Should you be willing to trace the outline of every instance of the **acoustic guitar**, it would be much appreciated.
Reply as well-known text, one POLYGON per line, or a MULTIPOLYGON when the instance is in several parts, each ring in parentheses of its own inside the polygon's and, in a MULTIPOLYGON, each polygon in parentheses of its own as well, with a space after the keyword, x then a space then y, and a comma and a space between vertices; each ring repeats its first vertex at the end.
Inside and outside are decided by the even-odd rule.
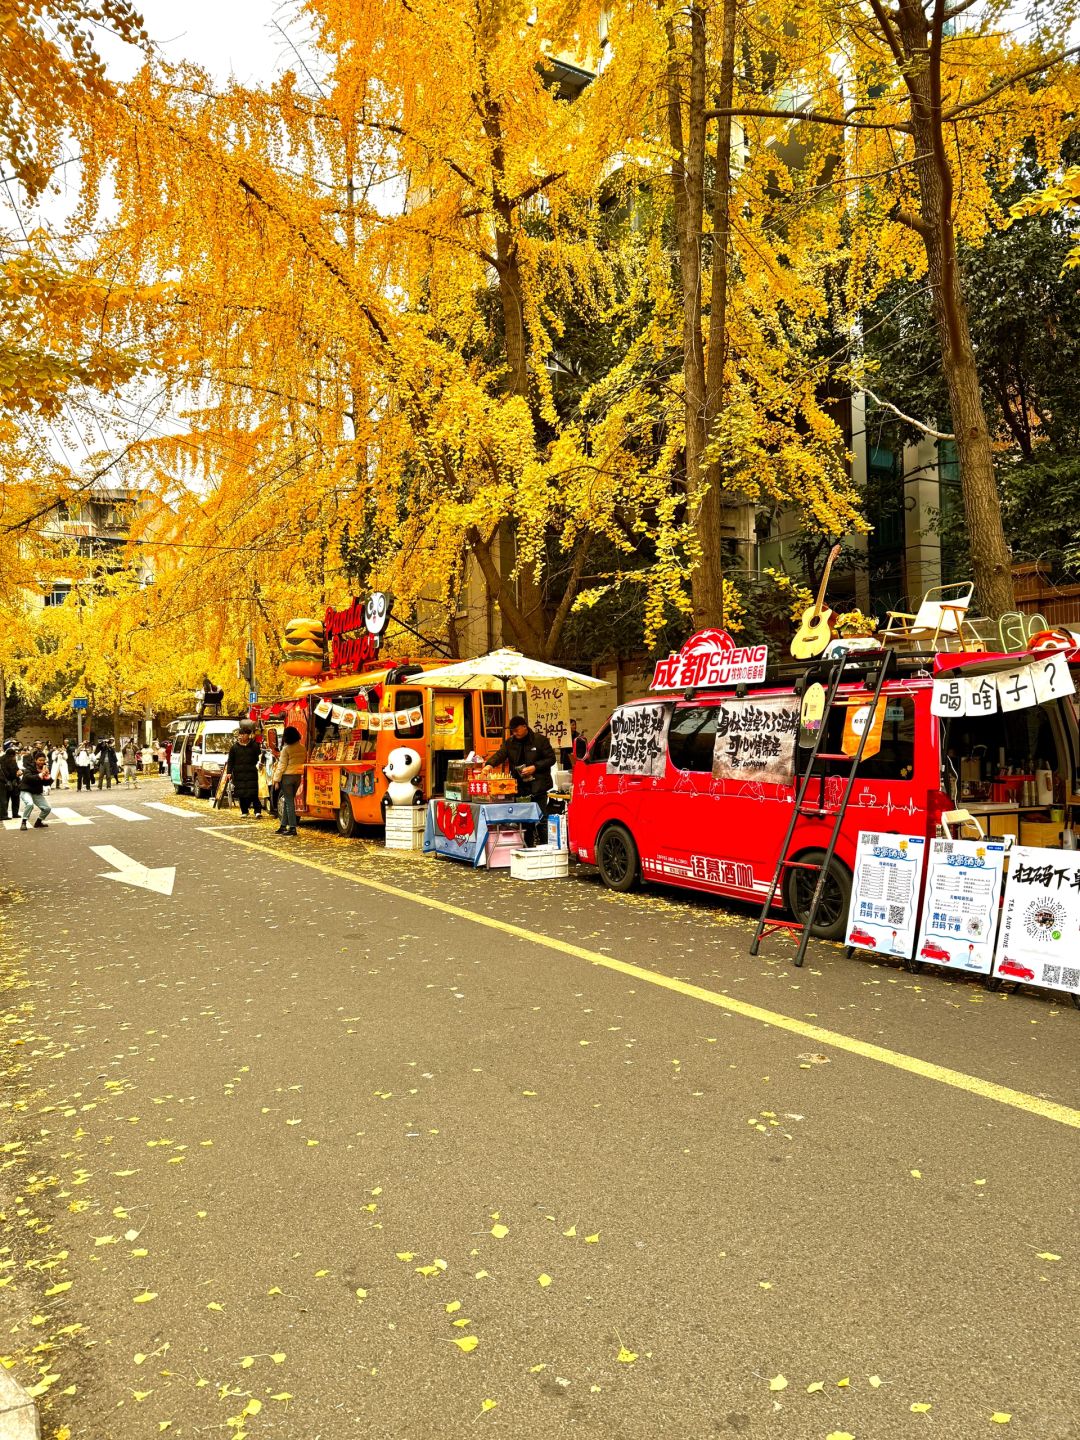
POLYGON ((794 658, 804 660, 811 659, 821 655, 836 636, 835 613, 823 604, 832 567, 841 550, 839 543, 832 547, 827 558, 821 582, 814 605, 804 611, 797 631, 791 642, 790 651, 794 658))

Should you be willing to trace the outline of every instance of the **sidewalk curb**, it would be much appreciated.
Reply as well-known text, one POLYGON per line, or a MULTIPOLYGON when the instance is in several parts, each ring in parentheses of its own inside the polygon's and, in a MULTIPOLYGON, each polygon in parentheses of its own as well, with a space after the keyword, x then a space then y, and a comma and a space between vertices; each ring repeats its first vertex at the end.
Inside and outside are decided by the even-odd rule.
POLYGON ((9 1372, 0 1367, 0 1440, 39 1440, 41 1436, 35 1402, 9 1372))

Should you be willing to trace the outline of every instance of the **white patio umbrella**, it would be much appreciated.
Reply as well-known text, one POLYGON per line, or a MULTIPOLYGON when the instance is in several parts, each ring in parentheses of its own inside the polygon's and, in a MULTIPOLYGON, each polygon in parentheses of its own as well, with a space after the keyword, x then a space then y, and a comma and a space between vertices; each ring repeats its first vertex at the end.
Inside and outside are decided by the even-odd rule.
POLYGON ((530 658, 510 647, 504 647, 477 658, 456 662, 409 677, 409 684, 444 689, 479 690, 501 688, 505 691, 515 681, 564 680, 569 690, 594 690, 608 686, 609 682, 530 658))
POLYGON ((504 721, 507 717, 507 692, 510 687, 520 688, 528 681, 564 680, 569 690, 589 691, 607 687, 609 682, 533 659, 510 647, 504 647, 477 658, 457 662, 410 677, 409 683, 433 688, 467 690, 490 690, 502 688, 504 721))

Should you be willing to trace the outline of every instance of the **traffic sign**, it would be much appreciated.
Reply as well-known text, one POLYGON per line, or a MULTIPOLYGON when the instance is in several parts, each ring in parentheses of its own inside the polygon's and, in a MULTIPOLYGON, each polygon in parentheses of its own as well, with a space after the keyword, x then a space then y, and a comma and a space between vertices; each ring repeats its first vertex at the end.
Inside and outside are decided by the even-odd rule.
POLYGON ((75 711, 88 711, 88 699, 84 697, 77 697, 72 700, 72 709, 75 711))
POLYGON ((249 705, 254 705, 258 703, 258 692, 254 688, 249 691, 249 705))

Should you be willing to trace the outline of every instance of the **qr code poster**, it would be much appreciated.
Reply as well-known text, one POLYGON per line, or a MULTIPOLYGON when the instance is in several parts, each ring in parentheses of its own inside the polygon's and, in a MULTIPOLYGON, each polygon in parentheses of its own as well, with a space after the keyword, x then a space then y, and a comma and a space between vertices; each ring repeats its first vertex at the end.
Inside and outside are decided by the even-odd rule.
POLYGON ((1080 994, 1080 852, 1014 845, 1010 853, 1003 917, 993 970, 996 977, 1080 994))
POLYGON ((1005 847, 1000 841, 935 839, 930 842, 918 948, 915 959, 977 974, 991 973, 997 929, 1005 847))
POLYGON ((856 861, 846 938, 847 946, 910 959, 915 948, 920 888, 926 848, 925 838, 865 832, 859 832, 856 861))

